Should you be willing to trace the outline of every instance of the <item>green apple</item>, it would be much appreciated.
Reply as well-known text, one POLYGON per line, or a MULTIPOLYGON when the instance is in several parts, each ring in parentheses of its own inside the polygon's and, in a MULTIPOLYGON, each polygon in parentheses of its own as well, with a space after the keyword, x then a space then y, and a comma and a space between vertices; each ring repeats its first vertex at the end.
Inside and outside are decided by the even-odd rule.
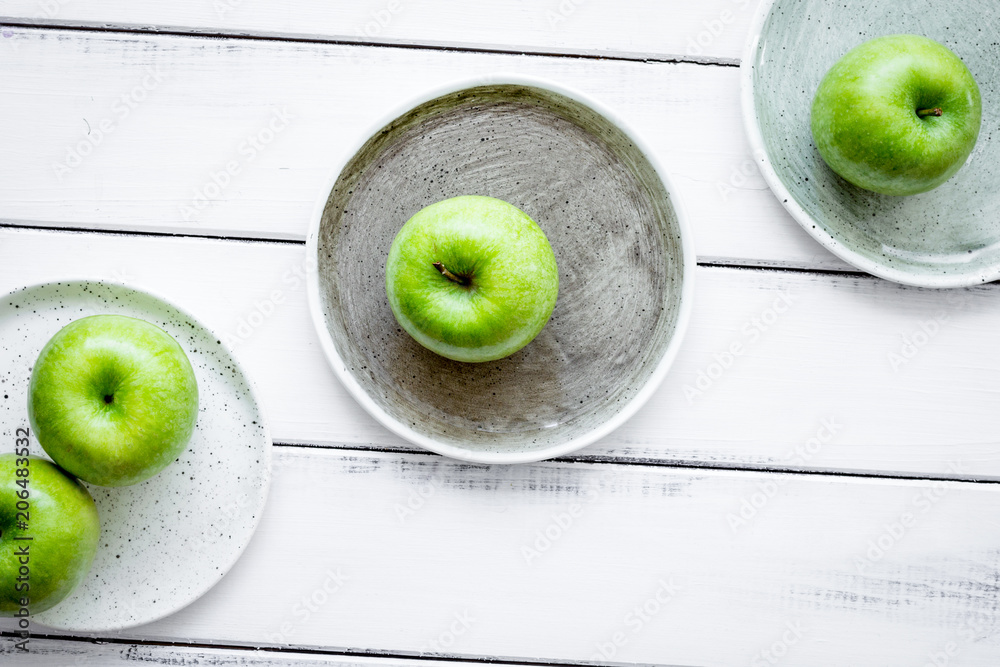
POLYGON ((558 291, 558 273, 555 256, 543 231, 528 215, 509 203, 494 198, 479 196, 461 196, 438 202, 419 211, 403 225, 391 245, 386 266, 386 289, 390 308, 401 327, 423 346, 449 359, 466 362, 484 362, 509 356, 532 341, 547 323, 554 308, 558 291))
POLYGON ((811 130, 820 154, 833 171, 856 186, 886 195, 909 195, 924 192, 939 186, 955 174, 967 160, 977 140, 981 123, 981 99, 977 84, 963 62, 946 47, 928 38, 915 35, 891 35, 870 40, 850 50, 824 76, 812 101, 811 130))
POLYGON ((75 479, 47 460, 32 456, 19 458, 17 454, 2 454, 0 458, 0 616, 25 616, 45 611, 66 598, 86 576, 96 553, 100 532, 100 526, 96 506, 89 492, 75 479))
POLYGON ((82 480, 100 486, 127 486, 150 478, 172 462, 183 451, 194 430, 198 409, 198 390, 195 375, 184 350, 169 334, 149 322, 119 315, 97 315, 76 320, 57 332, 42 350, 34 366, 29 387, 28 415, 40 445, 57 464, 82 480))

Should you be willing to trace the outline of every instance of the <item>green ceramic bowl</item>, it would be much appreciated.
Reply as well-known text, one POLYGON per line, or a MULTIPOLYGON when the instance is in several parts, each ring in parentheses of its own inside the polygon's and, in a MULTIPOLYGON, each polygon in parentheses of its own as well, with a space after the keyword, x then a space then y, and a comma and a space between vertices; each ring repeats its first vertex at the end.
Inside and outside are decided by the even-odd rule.
POLYGON ((963 287, 1000 279, 1000 73, 1000 7, 995 0, 973 0, 951 3, 920 0, 901 4, 895 0, 765 0, 758 11, 741 65, 743 116, 754 156, 770 188, 795 219, 823 246, 860 269, 899 283, 929 287, 963 287), (984 109, 979 141, 965 165, 950 181, 926 193, 904 197, 880 195, 851 185, 828 168, 815 146, 810 131, 810 109, 815 90, 826 71, 852 47, 879 36, 899 33, 922 34, 947 46, 965 62, 979 85, 984 109))

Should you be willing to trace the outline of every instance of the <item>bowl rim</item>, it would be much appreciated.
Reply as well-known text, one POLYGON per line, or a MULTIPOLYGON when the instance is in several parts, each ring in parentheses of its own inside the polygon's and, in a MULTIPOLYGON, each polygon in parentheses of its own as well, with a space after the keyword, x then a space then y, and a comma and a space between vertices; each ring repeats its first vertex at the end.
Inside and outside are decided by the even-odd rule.
MULTIPOLYGON (((246 542, 239 548, 231 561, 222 565, 214 577, 181 605, 160 610, 156 616, 133 622, 89 626, 85 629, 61 623, 47 624, 43 617, 49 612, 58 608, 58 604, 34 617, 40 625, 59 630, 101 632, 111 632, 123 630, 159 621, 186 608, 203 597, 225 578, 245 554, 260 526, 269 500, 274 473, 273 439, 268 415, 260 394, 259 387, 227 339, 186 308, 155 290, 118 280, 77 275, 31 282, 0 293, 0 301, 25 292, 54 285, 99 284, 111 289, 122 288, 145 295, 173 309, 208 333, 231 359, 236 369, 241 373, 251 399, 256 405, 262 433, 267 445, 262 456, 264 465, 261 492, 261 508, 253 519, 246 542)), ((43 455, 50 460, 48 454, 43 455)))
POLYGON ((375 419, 394 434, 429 451, 462 461, 487 464, 510 464, 534 462, 564 455, 590 445, 620 426, 638 411, 660 385, 677 355, 689 323, 692 307, 696 258, 688 217, 679 194, 652 148, 615 113, 603 104, 575 90, 544 79, 526 75, 498 72, 449 82, 432 87, 395 105, 364 132, 360 140, 352 143, 335 165, 313 210, 306 242, 307 298, 311 317, 325 355, 335 374, 351 396, 375 419), (375 402, 349 371, 326 328, 319 292, 318 239, 324 211, 334 186, 342 171, 368 141, 393 121, 423 104, 444 96, 484 85, 510 85, 536 88, 561 95, 597 113, 621 131, 647 160, 666 191, 678 225, 683 266, 677 321, 672 335, 653 372, 636 395, 607 421, 582 435, 544 448, 513 452, 477 451, 441 442, 418 432, 392 417, 375 402))
POLYGON ((941 274, 917 274, 892 267, 866 257, 823 229, 819 222, 807 213, 780 180, 767 152, 755 110, 753 75, 756 55, 760 50, 760 40, 764 25, 778 0, 763 0, 759 6, 750 26, 740 65, 741 105, 745 133, 750 144, 753 158, 770 189, 786 210, 807 233, 833 254, 855 267, 878 277, 904 285, 929 288, 956 288, 980 285, 1000 278, 1000 263, 980 269, 973 273, 941 274))

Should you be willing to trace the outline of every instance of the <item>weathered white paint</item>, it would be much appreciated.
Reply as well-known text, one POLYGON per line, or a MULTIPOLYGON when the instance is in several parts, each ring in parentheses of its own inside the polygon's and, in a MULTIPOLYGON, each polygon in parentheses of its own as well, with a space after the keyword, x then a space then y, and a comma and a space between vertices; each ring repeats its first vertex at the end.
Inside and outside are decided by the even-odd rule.
POLYGON ((728 67, 467 53, 334 45, 10 28, 0 40, 0 63, 4 68, 4 100, 0 120, 15 130, 4 139, 6 160, 0 161, 0 218, 35 225, 175 232, 203 235, 304 239, 315 200, 321 198, 333 165, 402 100, 447 82, 502 71, 539 76, 582 91, 613 109, 650 144, 673 179, 689 213, 700 260, 816 268, 848 267, 807 236, 770 193, 751 158, 740 118, 738 70, 728 67))
MULTIPOLYGON (((253 650, 180 646, 146 645, 138 643, 95 643, 84 640, 48 639, 40 636, 29 640, 27 653, 17 653, 13 638, 0 640, 0 658, 17 660, 18 667, 116 667, 135 664, 200 665, 211 667, 318 667, 452 667, 458 663, 441 660, 353 655, 348 656, 297 652, 293 650, 253 650)), ((499 667, 505 667, 504 663, 492 662, 499 667)))
POLYGON ((251 646, 287 644, 331 650, 380 650, 400 654, 435 653, 557 660, 703 665, 769 665, 762 651, 783 658, 775 664, 822 666, 922 665, 953 641, 960 652, 952 664, 994 666, 1000 649, 995 601, 1000 559, 994 532, 1000 518, 997 486, 971 483, 856 479, 582 463, 549 463, 501 467, 469 466, 431 455, 283 448, 277 450, 271 500, 251 546, 230 574, 202 599, 165 620, 114 635, 125 640, 213 642, 251 646))
MULTIPOLYGON (((1000 479, 996 286, 950 292, 913 290, 858 276, 701 267, 692 330, 666 383, 634 420, 580 455, 621 463, 556 462, 489 469, 411 453, 355 405, 324 364, 305 306, 301 244, 0 229, 0 292, 37 281, 82 276, 123 281, 161 293, 234 338, 237 352, 258 383, 277 441, 389 451, 280 447, 266 519, 244 558, 208 595, 174 617, 117 635, 125 645, 33 639, 31 656, 13 653, 11 636, 0 638, 0 662, 33 667, 134 664, 418 666, 407 656, 437 651, 456 657, 706 665, 996 665, 1000 656, 997 612, 999 489, 995 484, 665 468, 640 462, 1000 479), (380 658, 248 650, 280 644, 355 653, 383 650, 402 657, 380 658), (678 591, 638 626, 634 608, 665 597, 672 580, 678 591), (130 643, 232 644, 226 648, 130 643)), ((446 81, 503 70, 554 79, 605 102, 648 140, 676 180, 692 218, 700 261, 841 270, 846 267, 814 243, 783 211, 754 169, 741 129, 736 68, 635 61, 643 56, 736 60, 756 1, 620 3, 592 0, 434 2, 365 0, 357 3, 269 3, 247 0, 149 4, 104 0, 7 0, 0 12, 13 23, 132 28, 230 35, 225 39, 13 27, 0 29, 0 116, 6 127, 0 171, 0 220, 16 225, 301 240, 331 164, 399 99, 446 81), (506 54, 244 39, 239 35, 495 50, 506 54), (60 179, 53 167, 83 142, 97 143, 95 128, 105 138, 60 179), (700 54, 686 54, 687 46, 718 19, 724 25, 700 54), (183 205, 218 186, 212 205, 185 220, 183 205), (252 159, 243 142, 267 129, 275 135, 252 159), (614 56, 632 60, 515 55, 520 51, 614 56), (383 10, 393 17, 374 35, 364 25, 383 10), (227 161, 240 171, 224 184, 227 161)))
POLYGON ((422 45, 537 53, 584 54, 633 58, 680 58, 734 61, 740 57, 748 26, 760 0, 704 0, 695 3, 678 0, 651 2, 643 0, 492 0, 470 3, 459 0, 361 0, 357 2, 325 2, 306 0, 274 3, 257 0, 209 0, 181 3, 137 3, 120 0, 8 0, 2 5, 0 19, 25 23, 116 27, 236 35, 255 35, 401 45, 422 45))
MULTIPOLYGON (((683 347, 664 384, 630 422, 579 455, 715 465, 772 466, 792 469, 870 471, 892 474, 1000 478, 1000 414, 995 408, 1000 384, 1000 353, 994 343, 1000 315, 991 305, 1000 295, 996 285, 954 292, 902 288, 876 279, 825 274, 703 267, 697 273, 693 319, 683 347)), ((407 447, 360 409, 335 378, 324 359, 308 313, 303 278, 307 269, 303 245, 4 229, 0 233, 0 290, 7 291, 23 283, 74 276, 120 279, 171 298, 230 339, 258 386, 277 441, 367 447, 407 447)))

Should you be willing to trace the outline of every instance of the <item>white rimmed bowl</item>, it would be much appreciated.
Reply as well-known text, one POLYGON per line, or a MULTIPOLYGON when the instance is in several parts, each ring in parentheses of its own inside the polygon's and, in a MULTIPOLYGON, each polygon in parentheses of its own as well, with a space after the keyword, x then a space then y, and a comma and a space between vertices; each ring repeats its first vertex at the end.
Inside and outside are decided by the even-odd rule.
POLYGON ((561 86, 522 76, 496 75, 441 87, 409 101, 388 115, 338 164, 312 219, 306 256, 315 263, 308 280, 309 303, 322 346, 337 376, 364 408, 391 431, 427 449, 462 460, 489 463, 519 463, 563 455, 594 442, 626 421, 660 384, 678 350, 690 315, 695 257, 686 218, 676 194, 648 146, 598 103, 561 86), (522 209, 543 228, 555 252, 560 274, 560 292, 552 319, 536 339, 516 354, 495 362, 472 364, 450 361, 424 349, 399 328, 389 308, 384 288, 386 254, 397 231, 419 208, 464 193, 497 197, 522 209))

